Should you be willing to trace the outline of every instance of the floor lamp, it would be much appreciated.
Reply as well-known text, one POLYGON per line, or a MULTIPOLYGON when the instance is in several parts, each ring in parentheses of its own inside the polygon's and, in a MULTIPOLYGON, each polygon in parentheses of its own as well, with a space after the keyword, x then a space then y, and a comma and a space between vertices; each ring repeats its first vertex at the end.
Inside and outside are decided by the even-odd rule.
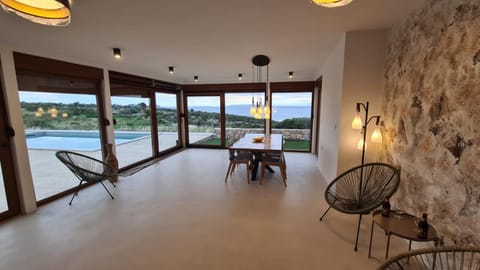
MULTIPOLYGON (((362 137, 357 144, 357 149, 362 150, 361 165, 363 165, 365 160, 366 139, 367 133, 367 129, 368 125, 371 121, 375 120, 376 127, 371 137, 371 141, 374 143, 382 143, 382 135, 379 129, 380 119, 380 115, 371 116, 370 119, 368 114, 369 110, 369 103, 368 101, 365 103, 356 103, 356 115, 352 122, 352 129, 356 129, 361 130, 362 137), (364 121, 361 120, 360 113, 362 108, 364 109, 365 113, 364 121)), ((358 195, 360 199, 362 194, 363 180, 363 166, 361 169, 358 195)), ((355 251, 357 250, 358 240, 361 221, 362 215, 360 214, 359 220, 357 228, 357 232, 355 246, 355 251)))

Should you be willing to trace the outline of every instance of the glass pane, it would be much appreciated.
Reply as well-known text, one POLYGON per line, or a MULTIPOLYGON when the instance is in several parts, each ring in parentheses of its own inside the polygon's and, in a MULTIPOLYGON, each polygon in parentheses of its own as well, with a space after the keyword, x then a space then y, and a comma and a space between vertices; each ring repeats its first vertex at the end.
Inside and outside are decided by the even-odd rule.
POLYGON ((98 159, 102 158, 100 134, 98 126, 98 112, 95 95, 19 91, 25 130, 31 169, 37 201, 46 198, 78 185, 79 181, 55 156, 55 152, 59 150, 68 150, 81 153, 98 159))
POLYGON ((226 145, 229 146, 233 144, 247 133, 257 133, 264 134, 264 119, 256 119, 249 113, 252 105, 252 97, 256 100, 261 97, 264 98, 264 93, 226 93, 225 96, 226 129, 226 145))
POLYGON ((291 92, 289 93, 272 93, 272 133, 281 133, 284 137, 284 150, 309 151, 311 142, 310 134, 311 124, 311 116, 312 92, 291 92))
POLYGON ((188 96, 187 100, 189 143, 192 144, 221 146, 220 119, 220 96, 188 96))
POLYGON ((6 196, 6 192, 5 188, 3 175, 2 170, 2 165, 0 160, 0 213, 7 211, 8 211, 8 206, 6 196))
POLYGON ((114 127, 116 152, 120 168, 142 160, 148 158, 152 157, 151 119, 150 104, 149 98, 116 96, 115 96, 111 96, 113 117, 117 121, 114 127))
POLYGON ((156 107, 158 132, 159 148, 160 152, 176 146, 180 144, 179 137, 178 127, 177 102, 177 94, 160 93, 156 93, 156 107))

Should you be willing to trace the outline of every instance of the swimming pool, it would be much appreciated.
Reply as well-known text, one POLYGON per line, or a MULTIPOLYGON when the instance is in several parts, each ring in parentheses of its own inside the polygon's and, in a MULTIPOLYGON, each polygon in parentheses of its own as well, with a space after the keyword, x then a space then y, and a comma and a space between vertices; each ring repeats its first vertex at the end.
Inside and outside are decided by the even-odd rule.
MULTIPOLYGON (((80 131, 27 131, 26 133, 27 149, 48 150, 60 150, 83 151, 99 151, 101 148, 101 142, 98 132, 80 131)), ((141 139, 150 136, 150 134, 146 132, 115 132, 115 144, 117 145, 126 143, 141 139)))

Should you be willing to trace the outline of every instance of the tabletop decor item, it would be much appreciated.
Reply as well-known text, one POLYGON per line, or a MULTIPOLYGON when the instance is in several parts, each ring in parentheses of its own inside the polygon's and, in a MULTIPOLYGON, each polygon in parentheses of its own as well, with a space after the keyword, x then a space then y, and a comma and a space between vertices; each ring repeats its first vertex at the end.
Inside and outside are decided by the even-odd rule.
POLYGON ((389 197, 387 197, 389 196, 385 197, 384 203, 382 205, 382 216, 389 217, 390 215, 390 213, 391 205, 389 201, 389 197))
POLYGON ((418 237, 423 239, 427 238, 428 234, 429 226, 427 219, 427 214, 423 212, 422 217, 418 224, 418 228, 419 232, 418 233, 418 237))

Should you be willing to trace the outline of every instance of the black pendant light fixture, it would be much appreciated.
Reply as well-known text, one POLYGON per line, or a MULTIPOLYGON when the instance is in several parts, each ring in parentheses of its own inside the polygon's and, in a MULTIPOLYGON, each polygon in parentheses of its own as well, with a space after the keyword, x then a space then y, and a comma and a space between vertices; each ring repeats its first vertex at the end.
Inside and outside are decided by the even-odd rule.
MULTIPOLYGON (((266 67, 266 91, 269 92, 269 66, 270 60, 268 56, 262 55, 257 55, 252 58, 253 69, 252 76, 255 82, 255 72, 256 74, 256 81, 260 83, 262 80, 262 67, 266 67), (256 67, 256 72, 254 71, 256 67)), ((254 118, 259 119, 270 119, 271 114, 270 109, 269 103, 267 98, 265 98, 265 102, 263 104, 261 96, 260 98, 259 96, 255 102, 255 97, 252 97, 252 104, 250 109, 250 113, 254 118)))
POLYGON ((194 82, 198 82, 199 78, 196 74, 194 77, 194 82))
POLYGON ((5 11, 14 13, 19 16, 36 23, 45 25, 58 26, 65 26, 69 25, 71 20, 70 1, 68 0, 0 0, 0 5, 5 11))
POLYGON ((169 74, 173 74, 175 69, 174 68, 173 66, 169 66, 168 68, 169 72, 169 74))

